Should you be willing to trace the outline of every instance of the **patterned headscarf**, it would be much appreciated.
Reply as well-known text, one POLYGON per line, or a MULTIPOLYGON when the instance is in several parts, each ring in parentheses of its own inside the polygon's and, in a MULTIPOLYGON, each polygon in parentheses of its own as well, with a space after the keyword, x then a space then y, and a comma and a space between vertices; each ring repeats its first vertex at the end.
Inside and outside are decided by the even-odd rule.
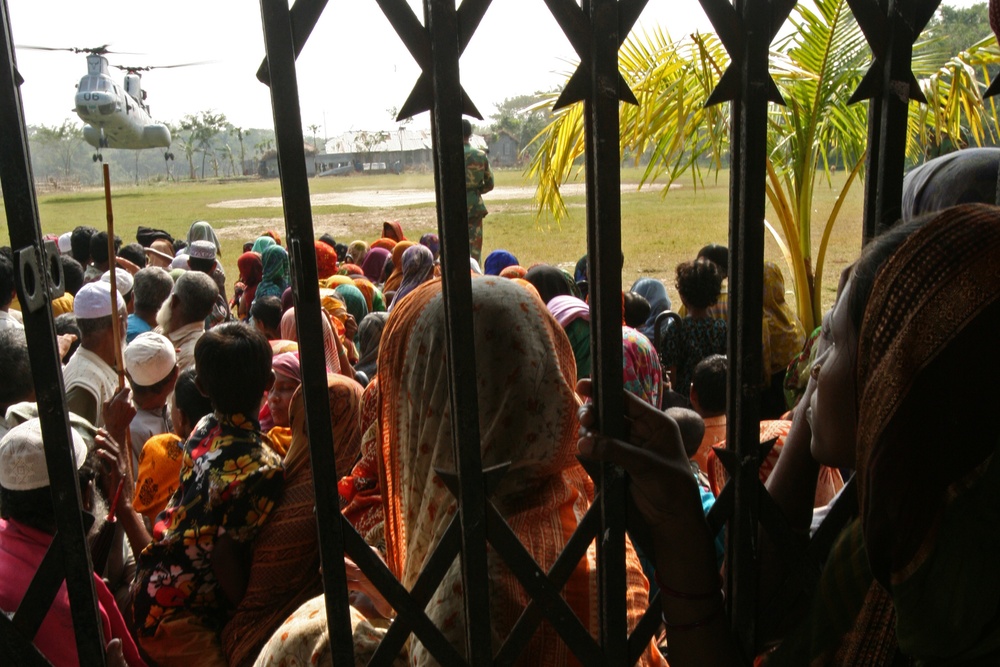
POLYGON ((373 248, 367 254, 362 265, 362 272, 365 277, 373 283, 377 284, 380 280, 385 263, 391 257, 391 252, 384 248, 373 248))
MULTIPOLYGON (((493 503, 543 571, 550 568, 591 503, 593 484, 576 460, 578 398, 574 390, 576 378, 572 352, 564 333, 540 301, 508 280, 488 277, 472 281, 481 452, 484 467, 509 461, 513 463, 491 497, 493 503), (510 351, 518 350, 518 362, 512 365, 510 351)), ((457 510, 457 502, 436 477, 435 470, 455 470, 448 383, 444 304, 440 280, 429 281, 412 292, 388 320, 380 351, 378 376, 382 423, 383 501, 388 565, 407 588, 411 587, 457 510)), ((491 616, 497 636, 507 636, 529 599, 514 575, 490 552, 491 616)), ((461 581, 461 568, 456 558, 428 606, 429 617, 453 644, 460 646, 464 638, 463 596, 455 592, 461 581)), ((579 619, 596 633, 597 580, 592 565, 595 544, 561 589, 579 619)), ((563 665, 567 658, 566 645, 548 624, 540 626, 527 649, 538 664, 563 665)), ((627 609, 630 627, 642 616, 647 600, 646 588, 634 550, 627 546, 627 609)), ((410 664, 425 665, 433 661, 418 640, 411 640, 410 664)), ((646 653, 644 664, 664 664, 654 648, 646 653)))
POLYGON ((274 245, 265 249, 261 257, 263 277, 261 282, 258 286, 257 297, 268 296, 275 296, 280 298, 290 283, 289 268, 289 259, 286 250, 280 246, 274 245))
MULTIPOLYGON (((338 347, 333 329, 328 317, 324 311, 321 321, 323 333, 324 354, 328 372, 339 373, 341 369, 338 351, 338 347)), ((282 316, 280 324, 280 334, 282 339, 297 342, 298 338, 295 308, 289 308, 282 316)))
POLYGON ((948 209, 911 235, 885 264, 875 280, 860 329, 857 362, 859 396, 857 459, 860 504, 865 546, 874 576, 892 593, 900 649, 913 657, 948 656, 972 658, 1000 647, 996 623, 1000 576, 995 567, 1000 538, 996 508, 1000 505, 1000 462, 995 412, 1000 400, 1000 350, 995 342, 1000 320, 1000 209, 983 205, 965 205, 948 209))
POLYGON ((426 233, 420 239, 420 243, 430 249, 436 261, 439 256, 440 252, 440 243, 438 235, 434 233, 426 233))
POLYGON ((502 250, 493 250, 487 257, 484 263, 484 271, 485 275, 500 275, 502 270, 510 266, 514 266, 519 264, 518 260, 510 251, 502 250))
POLYGON ((352 263, 346 263, 341 265, 338 273, 343 276, 349 276, 362 275, 364 274, 363 269, 359 265, 352 263))
POLYGON ((624 388, 641 398, 651 405, 657 408, 661 407, 662 370, 658 355, 648 338, 631 327, 622 326, 623 350, 623 370, 624 388))
POLYGON ((371 313, 360 322, 358 335, 359 343, 359 360, 357 368, 372 366, 377 362, 379 346, 385 325, 388 319, 388 313, 383 312, 371 313))
POLYGON ((316 254, 318 278, 323 279, 328 277, 337 273, 338 265, 336 251, 326 243, 317 240, 314 244, 316 254))
POLYGON ((215 231, 209 223, 205 221, 195 221, 190 227, 186 238, 187 246, 190 248, 195 241, 208 241, 214 244, 216 248, 216 254, 221 257, 222 253, 221 243, 215 231))
POLYGON ((509 279, 520 278, 524 278, 527 272, 525 267, 518 265, 512 265, 504 268, 499 274, 501 277, 509 279))
POLYGON ((406 249, 418 244, 410 241, 403 241, 394 246, 392 253, 392 261, 393 269, 391 274, 386 280, 383 288, 385 292, 395 292, 400 286, 402 282, 402 256, 406 249))
POLYGON ((367 305, 362 292, 353 284, 346 284, 335 286, 335 291, 341 298, 344 302, 349 314, 353 316, 356 323, 360 323, 368 313, 367 305))
POLYGON ((434 260, 432 252, 425 246, 417 244, 407 248, 402 255, 402 280, 390 306, 389 311, 391 312, 401 299, 420 285, 433 277, 434 260))
POLYGON ((270 247, 277 245, 274 240, 274 239, 269 236, 261 236, 256 239, 250 251, 263 256, 263 252, 270 247))

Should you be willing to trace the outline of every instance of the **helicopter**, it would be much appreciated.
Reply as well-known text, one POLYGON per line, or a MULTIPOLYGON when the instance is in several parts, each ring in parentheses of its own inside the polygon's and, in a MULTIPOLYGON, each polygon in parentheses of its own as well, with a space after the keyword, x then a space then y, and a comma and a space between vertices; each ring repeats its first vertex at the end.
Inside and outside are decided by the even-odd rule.
POLYGON ((169 151, 171 136, 168 126, 152 119, 149 106, 145 103, 146 91, 141 88, 141 74, 146 71, 189 66, 203 63, 190 63, 160 66, 113 66, 124 71, 124 88, 110 76, 107 54, 116 53, 108 50, 108 44, 92 48, 23 46, 19 48, 48 51, 66 51, 86 54, 88 71, 77 85, 74 110, 85 124, 83 130, 84 139, 98 150, 93 156, 94 162, 103 161, 102 148, 128 149, 165 148, 164 159, 171 160, 175 156, 169 151))

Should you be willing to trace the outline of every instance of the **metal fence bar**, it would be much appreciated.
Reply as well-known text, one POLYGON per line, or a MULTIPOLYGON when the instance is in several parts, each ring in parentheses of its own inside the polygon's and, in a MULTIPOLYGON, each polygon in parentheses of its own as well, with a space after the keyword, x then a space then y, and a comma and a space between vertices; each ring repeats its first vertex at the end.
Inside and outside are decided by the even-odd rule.
MULTIPOLYGON (((601 430, 613 437, 625 437, 622 363, 620 166, 618 40, 618 9, 616 0, 584 0, 582 7, 589 22, 590 54, 583 61, 590 74, 589 90, 584 103, 587 191, 587 229, 592 308, 591 334, 593 360, 594 400, 601 430)), ((602 526, 598 540, 598 572, 601 615, 601 642, 608 665, 624 665, 627 661, 627 625, 625 553, 625 481, 623 471, 613 464, 601 465, 599 480, 602 526)))
POLYGON ((314 238, 295 65, 295 51, 288 0, 261 0, 262 23, 266 50, 282 198, 288 244, 291 251, 294 302, 302 363, 302 389, 305 403, 319 534, 319 543, 331 653, 335 667, 347 667, 354 664, 352 632, 345 567, 343 562, 344 538, 339 508, 337 486, 329 481, 338 479, 335 465, 333 436, 329 412, 328 394, 314 238))
MULTIPOLYGON (((90 557, 81 510, 82 505, 77 472, 71 450, 71 437, 50 299, 62 293, 61 270, 56 254, 46 252, 39 220, 20 91, 7 0, 0 0, 0 124, 4 129, 0 134, 0 175, 11 245, 15 250, 15 271, 36 395, 59 540, 62 545, 68 591, 80 664, 89 665, 104 664, 104 638, 99 618, 90 557)), ((10 624, 1 624, 0 634, 7 634, 10 624)))
POLYGON ((431 111, 437 212, 441 241, 444 304, 448 323, 445 332, 448 349, 449 388, 453 444, 460 481, 459 508, 462 530, 462 564, 466 630, 467 657, 471 665, 487 665, 492 663, 489 581, 486 544, 486 495, 481 452, 470 268, 469 263, 468 213, 466 205, 464 148, 461 140, 462 90, 459 73, 460 44, 458 18, 454 0, 424 0, 425 24, 430 38, 433 102, 431 111))
POLYGON ((770 4, 764 0, 735 0, 735 9, 744 26, 742 53, 731 54, 740 67, 740 88, 736 99, 731 103, 733 156, 730 196, 730 247, 728 345, 729 367, 727 437, 728 448, 735 450, 740 461, 757 462, 742 466, 733 479, 735 495, 733 517, 729 524, 727 540, 727 588, 731 622, 744 658, 753 658, 755 648, 758 565, 757 555, 758 467, 761 368, 765 189, 767 145, 767 91, 771 82, 768 67, 772 14, 770 4))
POLYGON ((912 73, 911 66, 913 44, 940 4, 940 0, 848 0, 873 53, 873 66, 852 96, 851 103, 870 98, 864 214, 862 243, 867 242, 892 225, 900 218, 908 120, 908 107, 911 100, 926 101, 912 73))

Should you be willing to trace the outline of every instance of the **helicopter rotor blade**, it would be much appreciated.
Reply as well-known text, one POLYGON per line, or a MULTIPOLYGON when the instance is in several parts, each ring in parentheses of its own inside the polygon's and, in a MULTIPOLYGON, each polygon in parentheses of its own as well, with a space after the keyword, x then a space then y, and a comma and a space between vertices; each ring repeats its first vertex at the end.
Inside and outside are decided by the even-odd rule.
POLYGON ((94 47, 52 47, 29 45, 16 45, 17 49, 48 51, 64 51, 79 54, 102 55, 112 54, 119 55, 142 55, 134 52, 125 52, 113 51, 109 49, 109 43, 94 47))
POLYGON ((156 69, 168 69, 212 64, 218 61, 210 60, 208 61, 201 61, 169 65, 151 66, 135 66, 113 65, 112 66, 121 70, 135 73, 144 72, 156 69))

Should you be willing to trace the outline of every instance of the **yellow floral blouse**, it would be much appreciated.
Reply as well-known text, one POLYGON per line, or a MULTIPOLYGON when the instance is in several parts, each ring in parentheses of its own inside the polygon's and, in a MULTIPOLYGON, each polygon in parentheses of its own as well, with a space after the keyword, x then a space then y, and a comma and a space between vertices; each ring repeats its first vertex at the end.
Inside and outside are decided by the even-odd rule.
POLYGON ((161 622, 182 611, 195 614, 204 625, 217 629, 225 620, 226 602, 212 568, 212 553, 218 538, 226 533, 237 543, 249 543, 266 519, 282 489, 283 479, 281 460, 261 433, 257 422, 240 415, 221 415, 217 413, 202 418, 184 445, 179 487, 153 525, 153 541, 140 553, 133 591, 134 616, 140 636, 152 636, 161 622))

